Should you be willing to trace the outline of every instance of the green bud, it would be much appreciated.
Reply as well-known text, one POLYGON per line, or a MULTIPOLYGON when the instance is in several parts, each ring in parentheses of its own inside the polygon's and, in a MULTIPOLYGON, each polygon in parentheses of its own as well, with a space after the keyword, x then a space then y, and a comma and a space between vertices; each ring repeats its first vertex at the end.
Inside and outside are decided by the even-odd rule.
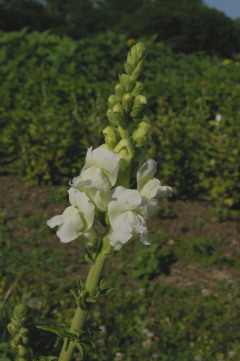
POLYGON ((134 80, 137 80, 139 77, 142 71, 143 60, 139 61, 139 62, 133 71, 131 75, 134 80))
POLYGON ((121 100, 125 92, 124 87, 120 84, 118 83, 115 87, 115 93, 118 99, 121 100))
POLYGON ((145 52, 145 47, 144 43, 140 42, 138 43, 134 46, 136 50, 137 55, 139 60, 142 60, 144 56, 145 52))
POLYGON ((30 310, 30 309, 27 305, 23 304, 17 304, 13 312, 13 315, 15 319, 21 319, 21 320, 28 317, 30 310))
POLYGON ((19 331, 19 333, 23 336, 27 336, 29 332, 29 331, 26 327, 22 327, 19 331))
POLYGON ((111 126, 118 126, 118 120, 114 112, 110 109, 108 109, 107 114, 108 119, 111 126))
POLYGON ((132 137, 135 143, 135 146, 138 148, 143 146, 146 140, 146 137, 149 132, 150 128, 151 128, 150 124, 149 124, 145 122, 141 122, 138 127, 133 133, 132 137))
POLYGON ((123 172, 125 172, 129 166, 134 155, 134 148, 132 142, 129 140, 131 139, 122 139, 117 145, 114 150, 115 152, 119 153, 120 161, 120 170, 123 172))
POLYGON ((137 95, 134 100, 134 104, 132 110, 132 112, 130 114, 132 118, 140 118, 142 115, 144 110, 147 103, 147 98, 145 96, 141 95, 137 95))
POLYGON ((30 354, 29 349, 24 347, 25 346, 19 346, 18 350, 18 354, 20 358, 21 357, 25 359, 25 360, 29 359, 30 354))
POLYGON ((131 92, 133 89, 135 85, 135 81, 130 76, 125 74, 121 74, 119 77, 121 85, 123 86, 126 92, 131 92))
POLYGON ((134 69, 134 67, 129 64, 131 63, 126 62, 124 65, 125 70, 127 74, 127 75, 131 76, 134 69))
POLYGON ((29 339, 27 336, 22 336, 23 345, 27 346, 28 345, 30 340, 29 339))
POLYGON ((7 325, 7 328, 9 332, 11 335, 16 335, 14 334, 18 333, 20 326, 15 325, 12 323, 11 323, 7 325))
POLYGON ((130 93, 127 93, 123 96, 122 101, 122 105, 123 109, 127 112, 125 113, 130 113, 132 109, 133 103, 134 98, 133 97, 130 93))
POLYGON ((139 43, 133 46, 128 54, 127 59, 127 63, 134 69, 137 65, 139 61, 143 60, 145 51, 145 46, 143 43, 139 43))
POLYGON ((13 343, 16 345, 21 345, 22 343, 22 336, 18 334, 13 338, 13 343))
POLYGON ((132 92, 131 93, 135 98, 137 95, 141 95, 142 94, 144 90, 144 86, 143 83, 139 82, 136 82, 136 84, 132 92))
POLYGON ((117 140, 117 136, 115 131, 113 127, 109 126, 108 126, 103 130, 104 138, 105 136, 105 141, 110 147, 114 148, 116 146, 117 140))
POLYGON ((111 95, 108 99, 108 105, 111 110, 117 102, 118 103, 119 100, 118 99, 116 96, 117 95, 111 95))
POLYGON ((125 125, 124 113, 122 107, 120 103, 116 104, 113 108, 113 111, 117 120, 119 126, 120 124, 123 128, 125 125))

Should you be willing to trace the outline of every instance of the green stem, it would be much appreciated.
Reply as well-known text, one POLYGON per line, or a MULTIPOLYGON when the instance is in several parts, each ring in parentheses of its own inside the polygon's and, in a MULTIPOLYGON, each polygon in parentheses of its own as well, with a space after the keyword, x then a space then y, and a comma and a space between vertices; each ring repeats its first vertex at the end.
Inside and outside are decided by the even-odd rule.
MULTIPOLYGON (((103 249, 98 255, 94 263, 91 267, 86 281, 86 287, 90 295, 90 296, 94 296, 98 287, 100 279, 107 257, 105 251, 107 251, 103 249)), ((70 332, 76 333, 82 330, 85 324, 86 318, 87 318, 88 310, 84 310, 78 307, 77 308, 70 328, 70 332)), ((67 340, 65 340, 59 357, 58 361, 70 361, 72 357, 74 349, 74 345, 71 341, 66 351, 67 340)))

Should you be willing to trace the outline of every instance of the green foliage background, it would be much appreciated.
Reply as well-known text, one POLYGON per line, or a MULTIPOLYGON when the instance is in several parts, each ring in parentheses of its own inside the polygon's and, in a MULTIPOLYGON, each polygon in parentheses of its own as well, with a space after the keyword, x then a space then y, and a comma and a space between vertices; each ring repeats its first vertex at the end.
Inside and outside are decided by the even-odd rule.
MULTIPOLYGON (((50 183, 66 184, 71 177, 76 175, 84 161, 87 147, 100 145, 103 141, 101 133, 106 124, 107 99, 123 69, 122 64, 125 55, 135 40, 112 32, 102 33, 90 38, 75 40, 68 37, 61 37, 48 31, 28 33, 26 28, 19 32, 0 34, 0 98, 0 122, 2 130, 0 136, 0 152, 2 163, 11 167, 12 171, 33 184, 50 183)), ((240 200, 240 165, 239 161, 240 147, 239 103, 240 89, 240 64, 238 55, 232 60, 196 53, 186 55, 174 52, 167 46, 157 40, 157 36, 139 39, 146 43, 147 52, 145 88, 149 103, 148 119, 152 125, 152 130, 149 140, 150 146, 149 155, 157 160, 159 168, 159 175, 162 182, 175 187, 175 194, 187 198, 203 195, 229 206, 238 205, 240 200), (216 114, 221 114, 222 121, 216 121, 216 114)))

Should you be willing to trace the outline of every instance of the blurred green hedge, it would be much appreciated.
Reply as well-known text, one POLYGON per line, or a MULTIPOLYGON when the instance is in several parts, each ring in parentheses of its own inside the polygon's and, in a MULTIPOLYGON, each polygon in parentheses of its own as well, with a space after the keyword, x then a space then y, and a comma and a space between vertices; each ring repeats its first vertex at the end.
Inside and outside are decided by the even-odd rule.
MULTIPOLYGON (((3 164, 9 165, 14 172, 32 184, 49 183, 65 183, 78 173, 84 161, 87 147, 92 146, 96 147, 103 141, 101 131, 106 125, 107 98, 112 92, 118 76, 123 70, 123 63, 130 47, 136 40, 110 32, 99 34, 93 37, 76 41, 70 38, 53 35, 49 31, 28 33, 25 29, 15 33, 0 33, 0 122, 2 130, 0 134, 0 154, 3 164)), ((175 193, 182 197, 189 198, 202 194, 227 206, 240 205, 240 124, 238 120, 240 113, 240 63, 237 55, 235 60, 223 59, 207 56, 201 53, 187 55, 174 53, 164 44, 157 42, 156 36, 139 39, 146 44, 147 51, 145 67, 146 79, 145 84, 149 105, 148 117, 152 124, 149 155, 158 161, 160 179, 164 183, 175 187, 175 193)))

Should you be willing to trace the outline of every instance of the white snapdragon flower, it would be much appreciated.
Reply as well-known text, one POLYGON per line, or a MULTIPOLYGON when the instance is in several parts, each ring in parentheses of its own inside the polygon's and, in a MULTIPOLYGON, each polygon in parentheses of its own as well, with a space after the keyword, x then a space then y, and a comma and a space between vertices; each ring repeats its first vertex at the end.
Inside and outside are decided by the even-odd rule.
POLYGON ((88 149, 86 157, 86 162, 79 176, 74 178, 70 184, 73 187, 81 191, 84 191, 88 197, 89 197, 99 210, 104 211, 107 209, 107 206, 111 196, 111 188, 113 187, 117 180, 119 170, 120 160, 118 153, 112 151, 104 148, 103 147, 99 147, 93 150, 92 151, 92 147, 88 149))
POLYGON ((69 199, 71 206, 67 207, 64 211, 62 215, 58 215, 53 217, 47 221, 47 225, 52 228, 58 225, 57 235, 62 243, 67 243, 88 232, 91 228, 93 223, 94 217, 94 211, 95 207, 90 201, 86 194, 75 189, 71 188, 68 190, 69 194, 69 199))
POLYGON ((158 206, 158 199, 167 197, 171 197, 172 188, 168 186, 162 186, 160 180, 154 177, 157 170, 157 166, 156 162, 152 159, 145 162, 141 167, 137 173, 137 188, 142 197, 143 197, 142 210, 143 215, 148 218, 157 210, 158 206))
POLYGON ((150 245, 148 238, 146 223, 145 219, 141 214, 141 210, 142 198, 139 192, 136 190, 127 189, 121 186, 117 186, 112 193, 112 198, 108 206, 108 211, 109 221, 112 228, 112 233, 109 235, 110 243, 117 251, 131 238, 135 235, 139 234, 141 242, 142 242, 146 245, 150 245))

